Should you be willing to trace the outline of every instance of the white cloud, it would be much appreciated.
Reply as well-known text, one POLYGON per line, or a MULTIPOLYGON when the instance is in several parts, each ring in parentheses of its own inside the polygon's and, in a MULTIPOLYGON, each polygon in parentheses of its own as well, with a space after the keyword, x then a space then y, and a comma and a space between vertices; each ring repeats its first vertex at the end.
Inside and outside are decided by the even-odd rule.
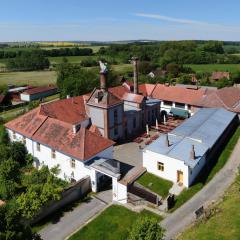
POLYGON ((209 25, 210 24, 205 22, 192 20, 187 19, 175 18, 162 15, 156 14, 137 13, 136 13, 133 15, 140 17, 155 19, 166 21, 185 24, 190 24, 207 25, 205 24, 209 25))

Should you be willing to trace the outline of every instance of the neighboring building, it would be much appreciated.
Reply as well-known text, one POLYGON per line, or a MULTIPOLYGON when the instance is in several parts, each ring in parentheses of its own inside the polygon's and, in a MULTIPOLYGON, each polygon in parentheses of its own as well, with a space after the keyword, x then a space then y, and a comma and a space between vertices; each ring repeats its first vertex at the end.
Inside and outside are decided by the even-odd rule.
POLYGON ((211 91, 204 95, 194 103, 195 107, 195 111, 202 107, 211 108, 224 108, 227 110, 240 114, 240 88, 234 87, 224 87, 226 88, 219 89, 215 91, 211 91))
POLYGON ((161 112, 161 116, 166 115, 172 113, 173 115, 177 115, 181 117, 188 117, 188 116, 193 114, 192 107, 196 101, 202 97, 205 94, 206 90, 204 89, 198 88, 192 89, 174 86, 170 86, 162 84, 157 84, 155 88, 153 90, 151 94, 151 98, 157 99, 161 101, 161 106, 160 108, 161 112))
POLYGON ((9 94, 8 93, 6 94, 0 94, 0 107, 4 106, 8 106, 11 105, 11 102, 9 94))
POLYGON ((26 90, 20 94, 20 97, 21 101, 30 102, 34 100, 40 100, 46 97, 53 95, 57 93, 57 87, 55 86, 50 86, 48 87, 36 87, 29 89, 26 90))
POLYGON ((229 80, 230 78, 230 73, 228 72, 213 72, 211 77, 210 78, 211 81, 218 81, 225 78, 229 80))
POLYGON ((151 71, 148 75, 148 76, 154 79, 155 78, 165 78, 167 73, 167 71, 160 68, 155 69, 157 70, 151 71))
POLYGON ((143 165, 147 170, 149 172, 173 182, 182 184, 186 187, 189 187, 194 181, 200 172, 205 166, 210 165, 213 160, 222 149, 222 147, 226 142, 239 124, 239 120, 236 114, 223 109, 216 109, 200 109, 197 113, 167 135, 162 135, 155 141, 143 150, 143 165))
POLYGON ((21 102, 21 98, 20 96, 22 92, 23 94, 23 92, 32 88, 34 87, 30 86, 19 86, 21 87, 10 86, 8 90, 8 93, 10 98, 12 102, 21 102))

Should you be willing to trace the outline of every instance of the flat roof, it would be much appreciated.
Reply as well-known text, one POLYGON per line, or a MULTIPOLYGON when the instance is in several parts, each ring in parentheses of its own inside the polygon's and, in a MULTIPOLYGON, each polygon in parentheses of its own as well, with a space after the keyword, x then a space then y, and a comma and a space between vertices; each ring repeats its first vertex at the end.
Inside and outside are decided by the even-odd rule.
POLYGON ((224 109, 210 109, 202 108, 194 115, 172 131, 168 134, 169 144, 171 145, 167 146, 166 141, 166 134, 161 135, 158 139, 144 149, 146 150, 154 152, 176 159, 183 161, 187 165, 192 168, 194 168, 208 150, 212 148, 213 146, 221 136, 225 130, 229 125, 236 115, 236 114, 228 111, 224 109), (194 144, 196 158, 192 161, 190 154, 192 147, 194 144))

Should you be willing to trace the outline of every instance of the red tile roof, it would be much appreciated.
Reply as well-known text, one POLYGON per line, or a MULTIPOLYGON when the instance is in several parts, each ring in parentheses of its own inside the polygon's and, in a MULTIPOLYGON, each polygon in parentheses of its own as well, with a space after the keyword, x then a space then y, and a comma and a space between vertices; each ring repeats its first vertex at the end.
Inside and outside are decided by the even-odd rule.
POLYGON ((57 90, 57 87, 55 86, 51 86, 47 87, 36 87, 28 89, 23 92, 23 94, 34 95, 34 94, 46 92, 52 90, 57 90))
POLYGON ((39 128, 44 122, 47 118, 47 116, 41 115, 39 113, 40 107, 37 108, 13 120, 5 124, 5 127, 17 132, 27 137, 31 138, 33 135, 39 128))
POLYGON ((205 94, 205 90, 201 89, 196 89, 198 90, 193 89, 189 89, 175 86, 168 86, 161 84, 157 84, 157 85, 154 89, 152 95, 152 97, 157 99, 162 100, 180 103, 184 103, 187 104, 192 105, 205 94))
POLYGON ((46 145, 56 150, 64 153, 75 158, 82 160, 82 161, 87 160, 94 156, 100 152, 114 145, 114 142, 108 139, 102 137, 90 131, 85 128, 81 128, 76 134, 73 134, 72 125, 52 118, 48 118, 37 132, 32 137, 33 140, 46 145))
POLYGON ((230 73, 228 72, 213 72, 211 78, 213 80, 219 80, 225 78, 229 79, 230 77, 230 73))
POLYGON ((156 86, 155 84, 142 84, 140 85, 139 86, 139 92, 143 94, 145 96, 149 96, 149 97, 151 96, 153 91, 156 86))
POLYGON ((110 92, 114 95, 122 100, 138 103, 140 104, 144 100, 144 96, 139 94, 135 94, 131 92, 129 88, 125 85, 120 86, 114 87, 108 89, 109 93, 110 92))
POLYGON ((216 91, 209 92, 209 93, 205 95, 197 101, 196 101, 195 105, 197 106, 206 107, 222 107, 228 110, 238 113, 240 113, 240 89, 236 87, 227 87, 225 88, 219 89, 216 91))
POLYGON ((70 98, 68 99, 64 99, 45 104, 40 106, 40 114, 66 122, 72 124, 76 124, 88 119, 88 117, 86 113, 84 101, 84 96, 79 96, 77 97, 70 98))

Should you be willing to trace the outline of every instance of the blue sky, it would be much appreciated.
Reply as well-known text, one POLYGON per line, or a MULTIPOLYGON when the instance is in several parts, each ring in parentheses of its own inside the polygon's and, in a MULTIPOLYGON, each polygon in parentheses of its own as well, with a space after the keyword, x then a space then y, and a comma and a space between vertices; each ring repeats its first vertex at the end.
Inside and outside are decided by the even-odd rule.
POLYGON ((103 0, 34 0, 2 0, 0 4, 0 41, 17 41, 84 40, 95 40, 99 41, 114 40, 146 39, 161 40, 200 39, 240 40, 240 13, 239 15, 240 4, 240 0, 203 0, 199 1, 193 0, 121 0, 117 1, 103 0))

